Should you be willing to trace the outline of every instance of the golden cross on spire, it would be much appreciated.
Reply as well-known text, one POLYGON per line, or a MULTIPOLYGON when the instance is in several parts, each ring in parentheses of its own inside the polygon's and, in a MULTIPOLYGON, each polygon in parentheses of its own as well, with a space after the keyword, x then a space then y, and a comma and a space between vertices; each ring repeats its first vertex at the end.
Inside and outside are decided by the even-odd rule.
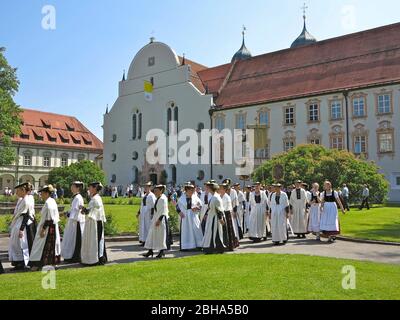
POLYGON ((242 28, 242 34, 244 37, 246 30, 247 30, 245 25, 243 25, 242 28))

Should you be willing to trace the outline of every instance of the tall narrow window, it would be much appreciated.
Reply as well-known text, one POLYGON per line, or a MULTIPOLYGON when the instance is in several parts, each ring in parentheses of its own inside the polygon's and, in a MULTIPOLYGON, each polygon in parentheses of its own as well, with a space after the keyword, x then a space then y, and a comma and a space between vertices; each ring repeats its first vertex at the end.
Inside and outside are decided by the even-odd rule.
POLYGON ((359 154, 366 153, 366 136, 355 136, 354 139, 354 152, 355 154, 359 154))
POLYGON ((236 115, 236 129, 240 129, 244 130, 246 126, 246 119, 245 114, 244 114, 241 113, 236 115))
POLYGON ((268 113, 267 111, 263 111, 259 113, 259 123, 260 125, 264 125, 268 126, 269 122, 268 113))
POLYGON ((68 164, 68 156, 66 155, 62 155, 61 158, 61 167, 66 167, 68 164))
POLYGON ((353 100, 353 116, 356 117, 362 117, 366 116, 365 103, 365 97, 355 97, 353 100))
POLYGON ((23 158, 24 160, 24 166, 31 166, 32 164, 32 155, 30 153, 26 153, 23 158))
POLYGON ((379 153, 392 153, 393 151, 393 134, 391 133, 379 133, 378 136, 379 149, 379 153))
POLYGON ((178 131, 178 107, 175 107, 174 109, 174 113, 175 129, 177 133, 178 131))
POLYGON ((137 117, 135 113, 132 118, 132 139, 134 139, 135 141, 137 134, 137 117))
POLYGON ((138 139, 141 139, 142 135, 142 113, 140 113, 138 117, 138 139))
POLYGON ((330 107, 331 113, 331 120, 339 120, 343 118, 342 113, 342 105, 341 101, 337 100, 331 102, 331 109, 330 107))
POLYGON ((171 108, 168 108, 167 111, 167 135, 171 134, 170 133, 170 123, 172 120, 172 112, 171 108))
POLYGON ((285 124, 288 125, 293 125, 295 122, 295 114, 294 107, 286 107, 285 110, 285 124))
POLYGON ((310 104, 308 108, 309 110, 309 121, 311 122, 315 122, 319 121, 319 105, 315 103, 314 104, 310 104))
POLYGON ((46 167, 50 167, 50 156, 46 155, 43 157, 43 166, 46 167))
POLYGON ((381 94, 383 95, 378 95, 378 114, 386 114, 391 113, 391 95, 389 94, 381 94))

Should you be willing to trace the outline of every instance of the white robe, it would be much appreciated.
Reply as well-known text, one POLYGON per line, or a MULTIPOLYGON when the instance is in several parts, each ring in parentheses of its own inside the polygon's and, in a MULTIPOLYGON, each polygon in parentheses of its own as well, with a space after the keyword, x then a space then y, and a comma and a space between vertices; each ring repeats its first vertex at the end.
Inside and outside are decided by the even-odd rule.
POLYGON ((104 257, 106 254, 104 251, 104 246, 105 242, 104 235, 104 224, 106 220, 103 203, 100 195, 96 194, 96 195, 92 197, 88 205, 89 213, 85 217, 85 226, 82 238, 81 255, 81 260, 82 264, 91 265, 97 264, 100 258, 104 257), (101 237, 100 244, 98 238, 98 234, 97 223, 99 220, 103 226, 103 231, 101 237))
POLYGON ((292 214, 290 223, 292 227, 295 234, 307 234, 307 219, 306 210, 307 198, 307 194, 305 190, 301 188, 300 191, 300 199, 297 199, 297 192, 295 188, 292 192, 290 199, 290 203, 292 206, 292 214))
POLYGON ((281 192, 280 195, 279 204, 277 204, 277 194, 275 193, 272 194, 270 203, 271 213, 271 224, 272 242, 278 242, 287 241, 287 217, 286 208, 289 207, 289 202, 287 194, 285 192, 281 192))
MULTIPOLYGON (((199 213, 191 211, 191 208, 187 208, 187 198, 184 193, 180 198, 177 205, 184 217, 180 217, 180 246, 181 250, 188 250, 192 249, 201 248, 203 237, 201 226, 201 222, 199 217, 199 213)), ((192 208, 198 208, 200 209, 202 205, 201 201, 197 195, 193 194, 191 198, 191 202, 192 208)))
POLYGON ((146 249, 159 250, 164 250, 168 249, 167 237, 168 233, 167 226, 167 221, 169 217, 168 200, 166 196, 163 193, 156 201, 154 213, 153 218, 151 222, 148 234, 146 239, 145 246, 146 249), (163 217, 159 226, 156 226, 156 222, 163 216, 163 217))
MULTIPOLYGON (((320 226, 321 210, 321 206, 320 202, 316 203, 311 203, 310 206, 309 216, 308 227, 308 231, 311 232, 320 232, 320 226)), ((317 194, 318 198, 320 196, 319 191, 317 194)))
POLYGON ((259 239, 266 237, 266 219, 267 205, 269 205, 269 200, 264 191, 260 191, 261 199, 260 203, 256 203, 255 196, 255 192, 250 193, 250 205, 251 207, 249 221, 249 237, 259 239))
POLYGON ((219 221, 218 216, 218 212, 221 212, 222 218, 224 215, 224 210, 221 197, 216 193, 210 197, 209 201, 209 205, 208 216, 206 222, 205 230, 202 247, 205 248, 216 247, 216 242, 217 236, 223 245, 224 244, 223 235, 223 225, 219 221))
POLYGON ((142 198, 140 212, 139 237, 139 241, 144 242, 145 242, 147 237, 151 222, 152 216, 151 218, 152 209, 154 209, 154 205, 156 200, 154 193, 150 192, 142 198), (145 200, 145 204, 143 204, 144 198, 146 198, 145 200))
POLYGON ((46 221, 51 220, 55 227, 55 256, 61 256, 61 244, 59 228, 58 224, 60 220, 59 215, 58 206, 54 198, 49 197, 46 201, 41 211, 41 219, 37 229, 37 233, 33 244, 32 251, 30 257, 30 262, 40 262, 42 258, 44 247, 45 246, 49 229, 48 226, 45 230, 45 233, 43 239, 40 235, 44 225, 46 221))
POLYGON ((20 228, 24 218, 24 215, 28 212, 29 208, 29 195, 27 195, 23 198, 19 198, 16 206, 14 210, 14 214, 13 219, 10 226, 10 233, 9 248, 8 253, 10 262, 20 262, 24 261, 26 266, 29 261, 29 253, 27 236, 26 227, 24 231, 23 236, 20 240, 19 235, 20 228))
MULTIPOLYGON (((232 223, 233 228, 235 237, 239 240, 239 233, 238 229, 237 220, 234 216, 235 213, 233 211, 233 204, 231 196, 225 193, 223 197, 221 197, 223 205, 223 211, 226 212, 228 212, 227 211, 231 213, 232 223)), ((233 197, 234 198, 235 200, 235 197, 233 197)), ((236 202, 234 199, 235 202, 236 204, 236 202)))
POLYGON ((80 223, 81 236, 83 235, 84 229, 85 218, 81 211, 80 207, 84 206, 84 202, 83 198, 81 194, 75 195, 71 204, 71 208, 69 214, 70 214, 64 232, 63 239, 61 247, 61 254, 65 259, 69 259, 73 258, 74 253, 76 244, 77 232, 77 224, 80 223))

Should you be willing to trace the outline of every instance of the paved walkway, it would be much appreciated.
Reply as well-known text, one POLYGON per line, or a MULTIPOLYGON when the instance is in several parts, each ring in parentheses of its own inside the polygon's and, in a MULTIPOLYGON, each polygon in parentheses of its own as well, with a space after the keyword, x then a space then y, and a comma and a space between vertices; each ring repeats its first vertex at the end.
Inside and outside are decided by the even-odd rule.
MULTIPOLYGON (((313 256, 318 256, 349 259, 384 263, 395 264, 400 264, 400 246, 358 243, 337 240, 333 245, 326 242, 317 242, 311 237, 307 239, 291 239, 287 245, 283 246, 273 246, 270 240, 265 242, 254 244, 250 241, 246 239, 242 240, 241 245, 235 252, 228 254, 257 253, 294 254, 303 254, 313 256)), ((137 242, 106 242, 107 248, 109 264, 130 263, 145 260, 141 255, 147 251, 143 247, 139 247, 137 242)), ((0 238, 0 257, 6 270, 11 268, 10 264, 6 262, 7 258, 8 238, 0 238)), ((166 258, 175 258, 203 254, 201 253, 195 253, 179 252, 179 245, 176 241, 171 251, 167 253, 166 258)), ((63 263, 60 268, 80 267, 79 264, 68 265, 63 263)))

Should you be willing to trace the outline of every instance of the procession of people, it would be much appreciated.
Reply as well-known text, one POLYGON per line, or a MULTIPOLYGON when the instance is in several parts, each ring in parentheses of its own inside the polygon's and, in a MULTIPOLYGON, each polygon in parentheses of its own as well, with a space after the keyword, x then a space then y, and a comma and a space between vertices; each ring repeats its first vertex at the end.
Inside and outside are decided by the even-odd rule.
MULTIPOLYGON (((321 241, 321 237, 327 238, 329 243, 333 243, 340 231, 338 208, 344 213, 348 204, 343 202, 338 192, 334 190, 331 182, 325 180, 322 191, 318 183, 313 183, 310 191, 302 180, 298 180, 286 188, 282 184, 277 183, 267 186, 259 182, 242 187, 239 183, 233 184, 231 179, 226 179, 219 183, 214 180, 207 181, 202 188, 188 181, 183 187, 180 196, 167 198, 165 185, 154 185, 150 182, 143 185, 140 208, 137 214, 139 222, 139 245, 148 251, 142 257, 151 258, 157 250, 156 258, 163 258, 173 243, 173 239, 170 223, 169 204, 172 200, 179 218, 179 250, 184 251, 196 251, 212 254, 236 250, 240 245, 240 241, 245 238, 257 243, 271 239, 274 245, 284 245, 289 241, 290 235, 305 239, 307 234, 313 234, 315 241, 321 241)), ((16 270, 37 270, 47 265, 55 266, 61 264, 61 258, 67 263, 80 263, 87 266, 104 265, 107 261, 107 252, 105 240, 105 232, 106 216, 102 199, 100 195, 103 187, 100 182, 93 182, 87 186, 90 201, 85 208, 83 194, 84 182, 74 181, 71 186, 72 201, 70 210, 65 214, 67 221, 62 238, 59 229, 60 216, 57 203, 52 196, 54 189, 51 184, 43 187, 38 191, 43 202, 40 223, 36 222, 34 197, 32 195, 32 186, 29 182, 18 185, 15 189, 18 199, 10 228, 9 261, 16 270)), ((5 272, 0 263, 0 273, 5 272)))

